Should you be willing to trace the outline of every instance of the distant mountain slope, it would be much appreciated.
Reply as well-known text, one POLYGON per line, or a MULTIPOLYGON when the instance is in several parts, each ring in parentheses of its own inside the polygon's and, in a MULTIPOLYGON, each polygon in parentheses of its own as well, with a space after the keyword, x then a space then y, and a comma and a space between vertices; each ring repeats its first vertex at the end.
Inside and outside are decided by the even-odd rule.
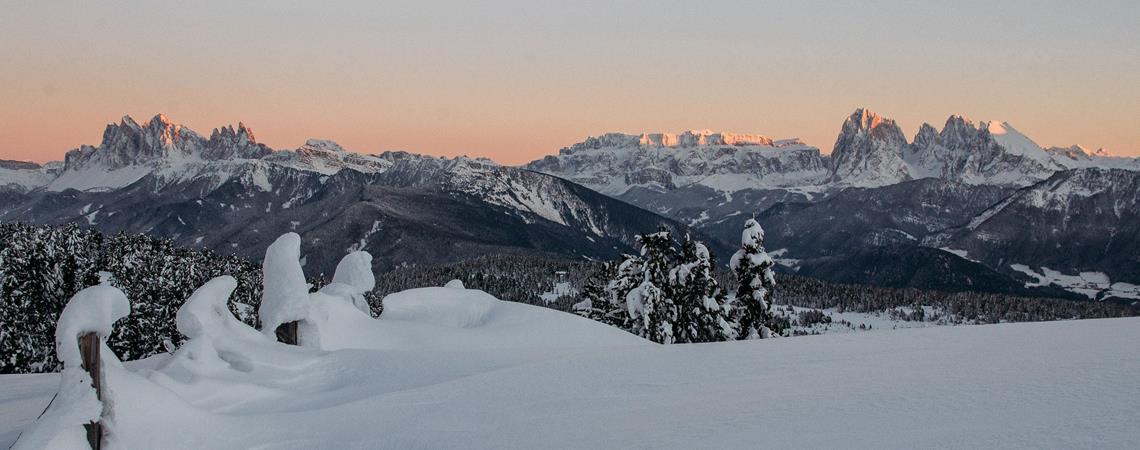
MULTIPOLYGON (((664 225, 678 232, 698 233, 678 223, 548 175, 465 157, 446 159, 394 151, 375 156, 349 153, 330 141, 311 140, 295 151, 274 151, 255 141, 252 132, 243 125, 215 130, 208 139, 159 115, 142 125, 128 118, 107 127, 102 144, 70 152, 62 170, 39 188, 11 190, 0 196, 0 220, 52 224, 76 222, 110 233, 123 231, 173 237, 178 244, 205 247, 259 259, 267 245, 281 233, 296 230, 306 238, 306 263, 312 270, 330 272, 344 252, 365 248, 374 254, 374 265, 382 270, 404 265, 451 262, 491 253, 539 252, 570 257, 608 258, 631 250, 635 235, 664 225)), ((722 254, 730 252, 726 245, 709 240, 710 247, 722 254)))
POLYGON ((1029 288, 1022 282, 1009 275, 998 272, 983 264, 967 260, 952 253, 939 249, 909 245, 863 247, 835 257, 823 257, 803 262, 798 268, 797 274, 839 283, 860 284, 900 288, 913 288, 946 292, 987 292, 1013 295, 1061 297, 1073 299, 1083 299, 1079 295, 1067 292, 1060 288, 1040 287, 1029 288))
POLYGON ((1012 264, 1022 264, 1034 268, 1046 267, 1070 274, 1086 271, 1104 272, 1113 280, 1140 281, 1140 172, 1118 169, 1085 168, 1059 172, 1046 180, 1020 190, 978 214, 968 222, 928 238, 927 243, 934 246, 947 246, 967 251, 970 256, 1000 269, 1009 270, 1012 264))
MULTIPOLYGON (((802 259, 835 255, 873 246, 902 245, 919 245, 926 236, 964 223, 1007 196, 1012 189, 994 186, 977 186, 930 178, 903 182, 883 187, 846 189, 822 200, 811 202, 778 204, 757 215, 757 220, 765 227, 770 248, 787 248, 787 257, 802 259)), ((714 222, 704 228, 715 236, 728 236, 736 229, 730 221, 714 222)))

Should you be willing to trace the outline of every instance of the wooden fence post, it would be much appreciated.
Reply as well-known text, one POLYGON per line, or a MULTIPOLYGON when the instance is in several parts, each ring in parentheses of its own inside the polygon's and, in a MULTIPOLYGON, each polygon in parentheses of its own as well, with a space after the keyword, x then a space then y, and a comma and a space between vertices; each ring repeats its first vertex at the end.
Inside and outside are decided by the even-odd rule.
MULTIPOLYGON (((96 392, 97 398, 102 403, 103 397, 102 393, 103 375, 100 355, 101 341, 95 332, 89 332, 79 337, 79 345, 83 368, 90 376, 92 380, 92 385, 96 392)), ((97 450, 101 449, 103 429, 100 421, 94 421, 84 425, 87 433, 87 439, 92 449, 97 450)))
POLYGON ((298 321, 292 321, 279 325, 275 331, 276 336, 279 342, 291 345, 298 345, 299 341, 298 330, 298 321))

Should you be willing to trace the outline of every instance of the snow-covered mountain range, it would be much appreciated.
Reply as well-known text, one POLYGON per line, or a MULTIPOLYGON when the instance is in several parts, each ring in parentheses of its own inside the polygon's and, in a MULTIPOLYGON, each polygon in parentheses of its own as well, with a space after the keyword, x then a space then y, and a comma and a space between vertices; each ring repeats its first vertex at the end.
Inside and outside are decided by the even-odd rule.
MULTIPOLYGON (((905 247, 921 245, 954 249, 954 255, 980 259, 990 270, 1021 277, 1011 264, 1071 273, 1087 272, 1140 282, 1140 260, 1131 248, 1140 244, 1140 231, 1134 198, 1140 190, 1140 158, 1111 157, 1104 150, 1088 151, 1079 146, 1044 148, 1006 122, 995 121, 976 123, 957 114, 948 118, 940 129, 925 123, 910 141, 894 120, 860 108, 844 120, 831 153, 827 155, 797 139, 777 140, 761 136, 694 131, 677 134, 609 134, 586 140, 526 165, 529 169, 572 180, 615 197, 694 226, 722 239, 731 240, 739 231, 739 217, 754 215, 768 229, 771 248, 782 249, 781 260, 808 273, 821 273, 819 267, 842 267, 844 260, 869 248, 899 249, 898 258, 880 257, 881 262, 903 261, 902 255, 927 255, 905 247), (1023 205, 1017 214, 1004 218, 1011 205, 1023 205), (995 228, 1000 220, 1010 220, 999 232, 995 228), (1072 225, 1096 217, 1085 227, 1072 225), (1020 227, 1031 227, 1035 232, 1019 233, 1020 227), (1064 240, 1055 230, 1065 230, 1064 240)), ((832 278, 846 282, 864 275, 847 273, 832 278)), ((983 273, 976 280, 997 278, 983 273)))
POLYGON ((1043 148, 1005 122, 984 122, 977 124, 961 116, 950 116, 941 130, 925 123, 909 142, 896 122, 866 109, 858 109, 844 121, 830 156, 796 138, 777 140, 760 135, 740 135, 700 130, 674 134, 608 134, 592 137, 528 164, 527 168, 573 180, 603 193, 620 196, 639 189, 668 190, 702 187, 726 193, 757 189, 783 188, 795 191, 820 191, 845 186, 878 187, 909 180, 934 177, 966 183, 1022 187, 1040 181, 1060 170, 1089 167, 1140 169, 1140 159, 1108 156, 1104 149, 1090 152, 1078 146, 1043 148))
MULTIPOLYGON (((607 134, 581 142, 517 169, 479 158, 443 158, 393 151, 370 155, 351 152, 331 141, 312 139, 296 149, 275 150, 259 143, 245 124, 214 129, 207 138, 160 115, 140 124, 128 116, 106 127, 101 144, 68 151, 64 161, 44 164, 0 160, 0 220, 45 223, 79 222, 107 232, 130 231, 173 237, 177 243, 258 256, 273 235, 296 230, 323 248, 369 248, 378 269, 458 260, 487 253, 542 252, 578 257, 606 257, 630 249, 634 234, 654 229, 662 222, 675 229, 698 229, 718 256, 730 254, 743 219, 754 215, 769 232, 769 246, 790 269, 846 282, 881 279, 848 267, 846 261, 878 261, 882 264, 944 264, 944 256, 911 247, 942 249, 963 260, 951 265, 970 274, 938 281, 960 280, 977 289, 1007 292, 1039 281, 1026 273, 1092 274, 1105 285, 1140 285, 1140 230, 1136 198, 1140 189, 1140 159, 1108 156, 1103 150, 1090 152, 1078 146, 1043 148, 1005 122, 976 122, 952 115, 940 130, 926 123, 910 141, 892 120, 861 108, 844 120, 830 155, 799 140, 698 130, 674 134, 607 134)), ((312 254, 312 265, 326 269, 336 261, 312 254)), ((1092 293, 1129 292, 1140 299, 1140 289, 1104 289, 1092 293)), ((908 286, 923 287, 901 275, 893 278, 908 286)), ((912 267, 898 266, 889 273, 907 274, 912 267)))
POLYGON ((9 162, 0 167, 0 186, 9 186, 0 196, 0 220, 40 223, 78 222, 110 233, 125 231, 172 237, 177 243, 258 257, 274 235, 297 230, 318 248, 335 248, 336 252, 308 252, 308 262, 317 270, 331 270, 342 250, 367 248, 375 256, 374 263, 381 270, 406 265, 451 262, 488 253, 537 252, 579 257, 611 257, 622 251, 631 251, 635 233, 651 230, 663 223, 676 230, 690 231, 673 221, 551 176, 469 157, 443 158, 400 152, 366 155, 346 151, 334 142, 314 139, 294 150, 274 150, 256 141, 253 132, 243 124, 213 130, 208 139, 159 115, 141 124, 128 117, 106 127, 100 146, 85 146, 67 153, 64 163, 43 165, 9 162))

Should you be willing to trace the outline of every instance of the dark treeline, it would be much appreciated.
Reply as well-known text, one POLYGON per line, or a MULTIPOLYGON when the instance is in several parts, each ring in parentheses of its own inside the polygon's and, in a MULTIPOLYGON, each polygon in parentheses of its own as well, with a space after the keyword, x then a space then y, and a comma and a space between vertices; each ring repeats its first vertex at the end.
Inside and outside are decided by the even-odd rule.
MULTIPOLYGON (((881 312, 903 307, 932 306, 946 317, 899 316, 904 320, 945 320, 950 323, 988 323, 1062 320, 1135 316, 1140 312, 1136 307, 1111 303, 1077 301, 1049 298, 1029 298, 999 294, 968 292, 951 293, 850 284, 838 284, 790 274, 778 274, 773 303, 820 309, 834 308, 840 312, 881 312)), ((468 288, 484 290, 501 299, 546 306, 568 312, 580 301, 579 294, 566 295, 547 306, 536 294, 551 290, 557 271, 566 271, 568 281, 580 293, 588 280, 603 271, 603 263, 598 261, 573 261, 536 256, 516 256, 504 255, 480 258, 446 266, 409 267, 377 275, 378 297, 404 289, 427 286, 440 286, 452 279, 462 279, 468 288)), ((719 267, 715 275, 720 284, 730 292, 736 289, 736 276, 725 267, 719 267)))
POLYGON ((441 286, 453 279, 460 279, 468 289, 480 289, 502 300, 544 306, 568 312, 577 301, 574 296, 564 296, 548 304, 538 295, 552 290, 558 272, 565 272, 566 282, 579 289, 601 268, 601 263, 584 260, 572 260, 534 255, 493 255, 441 266, 420 266, 404 267, 388 272, 376 274, 375 298, 380 299, 387 294, 420 287, 441 286))
MULTIPOLYGON (((866 285, 828 283, 817 279, 793 275, 780 275, 776 302, 798 306, 822 309, 834 308, 838 311, 867 312, 885 311, 900 307, 933 306, 944 317, 897 317, 906 320, 924 320, 929 321, 943 319, 950 323, 987 323, 1041 321, 1135 316, 1140 312, 1136 307, 1107 302, 1079 301, 1050 298, 1031 298, 989 293, 966 292, 950 293, 935 291, 924 291, 911 288, 888 288, 866 285)), ((724 277, 727 283, 732 277, 724 277)))

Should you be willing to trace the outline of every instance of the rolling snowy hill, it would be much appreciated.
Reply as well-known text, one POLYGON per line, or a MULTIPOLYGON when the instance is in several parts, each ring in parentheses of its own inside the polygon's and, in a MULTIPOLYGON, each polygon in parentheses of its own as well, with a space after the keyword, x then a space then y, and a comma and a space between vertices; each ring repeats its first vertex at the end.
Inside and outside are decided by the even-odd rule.
MULTIPOLYGON (((388 297, 385 315, 373 320, 346 303, 328 302, 321 324, 323 351, 279 344, 248 328, 199 334, 172 355, 105 369, 115 408, 109 443, 126 448, 529 448, 537 445, 564 448, 767 448, 1067 447, 1136 448, 1140 440, 1134 429, 1140 358, 1133 348, 1140 335, 1138 318, 930 328, 707 344, 659 346, 589 320, 536 307, 502 302, 477 291, 449 287, 414 290, 388 297)), ((82 438, 82 427, 48 419, 27 427, 56 389, 57 374, 0 377, 0 435, 10 441, 24 431, 16 448, 37 448, 49 442, 60 445, 82 438)))

